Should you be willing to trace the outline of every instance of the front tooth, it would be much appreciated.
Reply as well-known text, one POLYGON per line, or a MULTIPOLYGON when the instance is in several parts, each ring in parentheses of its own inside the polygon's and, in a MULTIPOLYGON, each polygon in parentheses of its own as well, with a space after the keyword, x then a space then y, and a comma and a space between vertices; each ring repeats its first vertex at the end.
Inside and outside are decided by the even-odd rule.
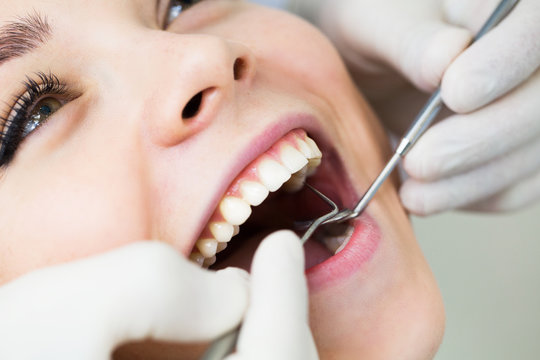
POLYGON ((308 162, 308 161, 304 155, 293 147, 289 145, 286 145, 281 148, 280 155, 281 160, 283 165, 291 172, 289 173, 294 173, 298 171, 304 167, 308 162))
POLYGON ((342 237, 325 237, 323 241, 326 247, 334 254, 336 254, 336 251, 341 247, 344 242, 345 239, 342 237))
POLYGON ((234 225, 241 225, 248 219, 251 214, 251 209, 248 203, 241 199, 236 197, 228 196, 221 201, 220 206, 220 210, 222 215, 229 224, 234 225))
POLYGON ((308 143, 302 139, 297 139, 298 150, 307 158, 310 159, 314 157, 315 155, 312 150, 310 145, 308 145, 308 143))
POLYGON ((304 141, 306 146, 310 149, 311 153, 311 157, 309 157, 309 159, 307 167, 307 174, 305 175, 309 176, 313 175, 316 171, 321 162, 322 157, 322 153, 313 139, 306 137, 304 141))
POLYGON ((307 136, 305 140, 308 145, 312 151, 314 159, 315 158, 322 158, 322 153, 313 139, 312 139, 308 137, 307 136))
POLYGON ((199 265, 199 266, 203 266, 203 265, 205 258, 202 254, 195 252, 191 254, 190 254, 189 258, 195 263, 199 265))
POLYGON ((232 237, 234 232, 234 228, 233 225, 232 225, 227 222, 212 222, 209 226, 210 231, 214 237, 219 243, 228 242, 230 241, 232 237))
POLYGON ((257 182, 251 181, 244 181, 240 187, 240 191, 244 200, 248 203, 253 206, 257 206, 261 204, 267 197, 269 193, 268 189, 263 185, 257 182))
POLYGON ((283 189, 288 192, 294 192, 300 190, 303 186, 304 185, 307 174, 307 166, 304 166, 301 170, 293 174, 289 180, 283 185, 283 189))
POLYGON ((304 184, 304 180, 296 177, 290 177, 292 178, 283 185, 283 190, 289 193, 293 193, 298 191, 302 189, 304 184))
POLYGON ((203 267, 207 268, 214 264, 216 261, 216 256, 212 256, 214 257, 206 258, 205 258, 203 263, 203 267))
POLYGON ((272 159, 267 158, 267 159, 262 160, 258 167, 258 173, 260 180, 268 190, 272 192, 278 190, 283 184, 286 181, 290 178, 291 174, 288 170, 276 161, 272 159))
POLYGON ((321 162, 321 159, 319 158, 310 158, 307 167, 307 171, 306 176, 308 176, 308 177, 314 174, 316 171, 321 162))
POLYGON ((340 246, 336 249, 334 254, 337 254, 343 250, 347 245, 350 240, 352 235, 354 231, 354 229, 353 227, 349 227, 346 232, 342 237, 341 235, 341 239, 339 242, 341 243, 340 246))
POLYGON ((229 243, 223 242, 222 243, 218 243, 217 245, 217 249, 216 253, 218 253, 226 249, 226 248, 228 244, 229 243))
POLYGON ((196 244, 196 246, 202 255, 206 258, 210 258, 214 256, 215 256, 217 249, 217 241, 214 239, 199 239, 196 244))
POLYGON ((344 242, 343 241, 343 245, 342 243, 341 245, 335 252, 335 254, 337 254, 342 251, 345 247, 347 245, 348 241, 344 242))

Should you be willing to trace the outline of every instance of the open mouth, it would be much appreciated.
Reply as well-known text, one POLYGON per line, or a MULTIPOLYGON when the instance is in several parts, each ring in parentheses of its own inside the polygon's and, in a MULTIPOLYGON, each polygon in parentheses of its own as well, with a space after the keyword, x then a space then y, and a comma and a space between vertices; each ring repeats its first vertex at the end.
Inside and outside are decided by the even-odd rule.
MULTIPOLYGON (((342 207, 343 181, 341 164, 334 151, 325 149, 323 158, 323 154, 314 140, 308 136, 304 130, 298 129, 290 132, 252 162, 235 178, 222 198, 191 252, 190 259, 203 267, 215 269, 233 266, 249 270, 255 250, 264 237, 274 231, 282 229, 295 229, 295 223, 313 219, 329 211, 328 205, 303 185, 307 180, 342 207)), ((306 270, 325 261, 342 250, 353 233, 353 226, 349 223, 327 225, 316 232, 305 245, 306 270)))

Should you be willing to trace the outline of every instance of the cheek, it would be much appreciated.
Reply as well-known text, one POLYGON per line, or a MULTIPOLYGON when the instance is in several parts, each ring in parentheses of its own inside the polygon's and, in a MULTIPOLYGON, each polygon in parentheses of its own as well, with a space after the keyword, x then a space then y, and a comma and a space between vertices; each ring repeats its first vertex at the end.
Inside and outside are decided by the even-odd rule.
POLYGON ((229 19, 220 23, 211 25, 197 30, 201 32, 215 35, 246 44, 254 54, 257 60, 258 75, 263 77, 267 74, 271 74, 271 80, 275 80, 276 76, 282 80, 289 79, 288 88, 298 89, 320 95, 325 98, 333 97, 343 85, 344 81, 349 81, 347 72, 336 50, 326 37, 312 25, 300 18, 287 12, 254 6, 246 3, 242 10, 229 19))
POLYGON ((55 171, 48 171, 48 176, 35 174, 19 179, 9 178, 1 185, 0 198, 4 199, 0 215, 0 282, 6 281, 36 268, 68 261, 103 252, 130 242, 147 238, 148 230, 146 208, 142 188, 132 178, 118 175, 104 177, 96 176, 99 172, 82 174, 78 171, 78 176, 51 176, 55 171))
MULTIPOLYGON (((356 291, 350 287, 334 288, 330 297, 319 294, 310 297, 310 322, 316 343, 322 358, 349 359, 355 358, 370 359, 431 359, 441 340, 444 327, 444 312, 439 294, 428 274, 405 274, 410 278, 394 274, 388 276, 377 284, 368 284, 371 280, 364 278, 354 278, 356 291)), ((388 268, 389 272, 396 270, 388 268)))
POLYGON ((287 74, 296 82, 300 82, 304 90, 317 95, 322 98, 331 99, 341 95, 346 84, 350 82, 347 72, 337 52, 325 36, 309 24, 291 17, 284 17, 284 25, 276 24, 277 28, 265 29, 267 33, 276 34, 268 39, 268 44, 265 48, 263 56, 271 61, 280 73, 287 74), (300 43, 297 39, 303 39, 300 43))

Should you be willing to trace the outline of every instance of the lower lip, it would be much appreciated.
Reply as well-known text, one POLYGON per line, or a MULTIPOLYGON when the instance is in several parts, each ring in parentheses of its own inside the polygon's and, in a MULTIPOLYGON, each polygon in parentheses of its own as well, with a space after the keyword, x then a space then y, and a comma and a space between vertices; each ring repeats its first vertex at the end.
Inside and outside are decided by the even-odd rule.
POLYGON ((381 239, 381 233, 378 225, 372 217, 365 213, 353 222, 354 230, 348 243, 342 251, 323 262, 307 270, 306 273, 310 290, 315 291, 338 283, 348 278, 352 275, 363 270, 373 257, 379 246, 381 239))

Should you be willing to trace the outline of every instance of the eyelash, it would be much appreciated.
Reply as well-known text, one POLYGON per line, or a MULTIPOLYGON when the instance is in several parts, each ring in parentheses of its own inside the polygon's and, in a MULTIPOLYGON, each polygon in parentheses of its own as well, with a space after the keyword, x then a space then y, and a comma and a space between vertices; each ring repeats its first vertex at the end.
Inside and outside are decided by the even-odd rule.
MULTIPOLYGON (((23 95, 15 96, 15 100, 13 105, 5 116, 0 116, 0 167, 7 165, 12 159, 23 140, 26 138, 24 131, 26 126, 30 120, 29 116, 34 107, 38 102, 46 97, 52 97, 57 96, 63 99, 70 98, 70 93, 66 86, 53 74, 40 72, 36 74, 37 80, 27 77, 24 83, 25 91, 23 95)), ((63 105, 66 102, 62 101, 63 105)))
MULTIPOLYGON (((13 158, 20 145, 26 137, 24 133, 26 125, 30 122, 29 115, 38 102, 46 97, 52 97, 57 96, 68 100, 75 98, 70 93, 65 84, 60 81, 57 76, 51 73, 46 73, 40 72, 36 74, 38 81, 28 77, 24 83, 25 91, 23 95, 15 96, 14 104, 10 108, 5 116, 0 116, 0 167, 6 166, 13 158)), ((169 12, 178 0, 167 0, 168 4, 166 8, 165 21, 164 28, 168 27, 173 20, 169 22, 169 12)), ((187 4, 183 5, 182 11, 186 11, 192 6, 203 0, 189 0, 187 4)))

